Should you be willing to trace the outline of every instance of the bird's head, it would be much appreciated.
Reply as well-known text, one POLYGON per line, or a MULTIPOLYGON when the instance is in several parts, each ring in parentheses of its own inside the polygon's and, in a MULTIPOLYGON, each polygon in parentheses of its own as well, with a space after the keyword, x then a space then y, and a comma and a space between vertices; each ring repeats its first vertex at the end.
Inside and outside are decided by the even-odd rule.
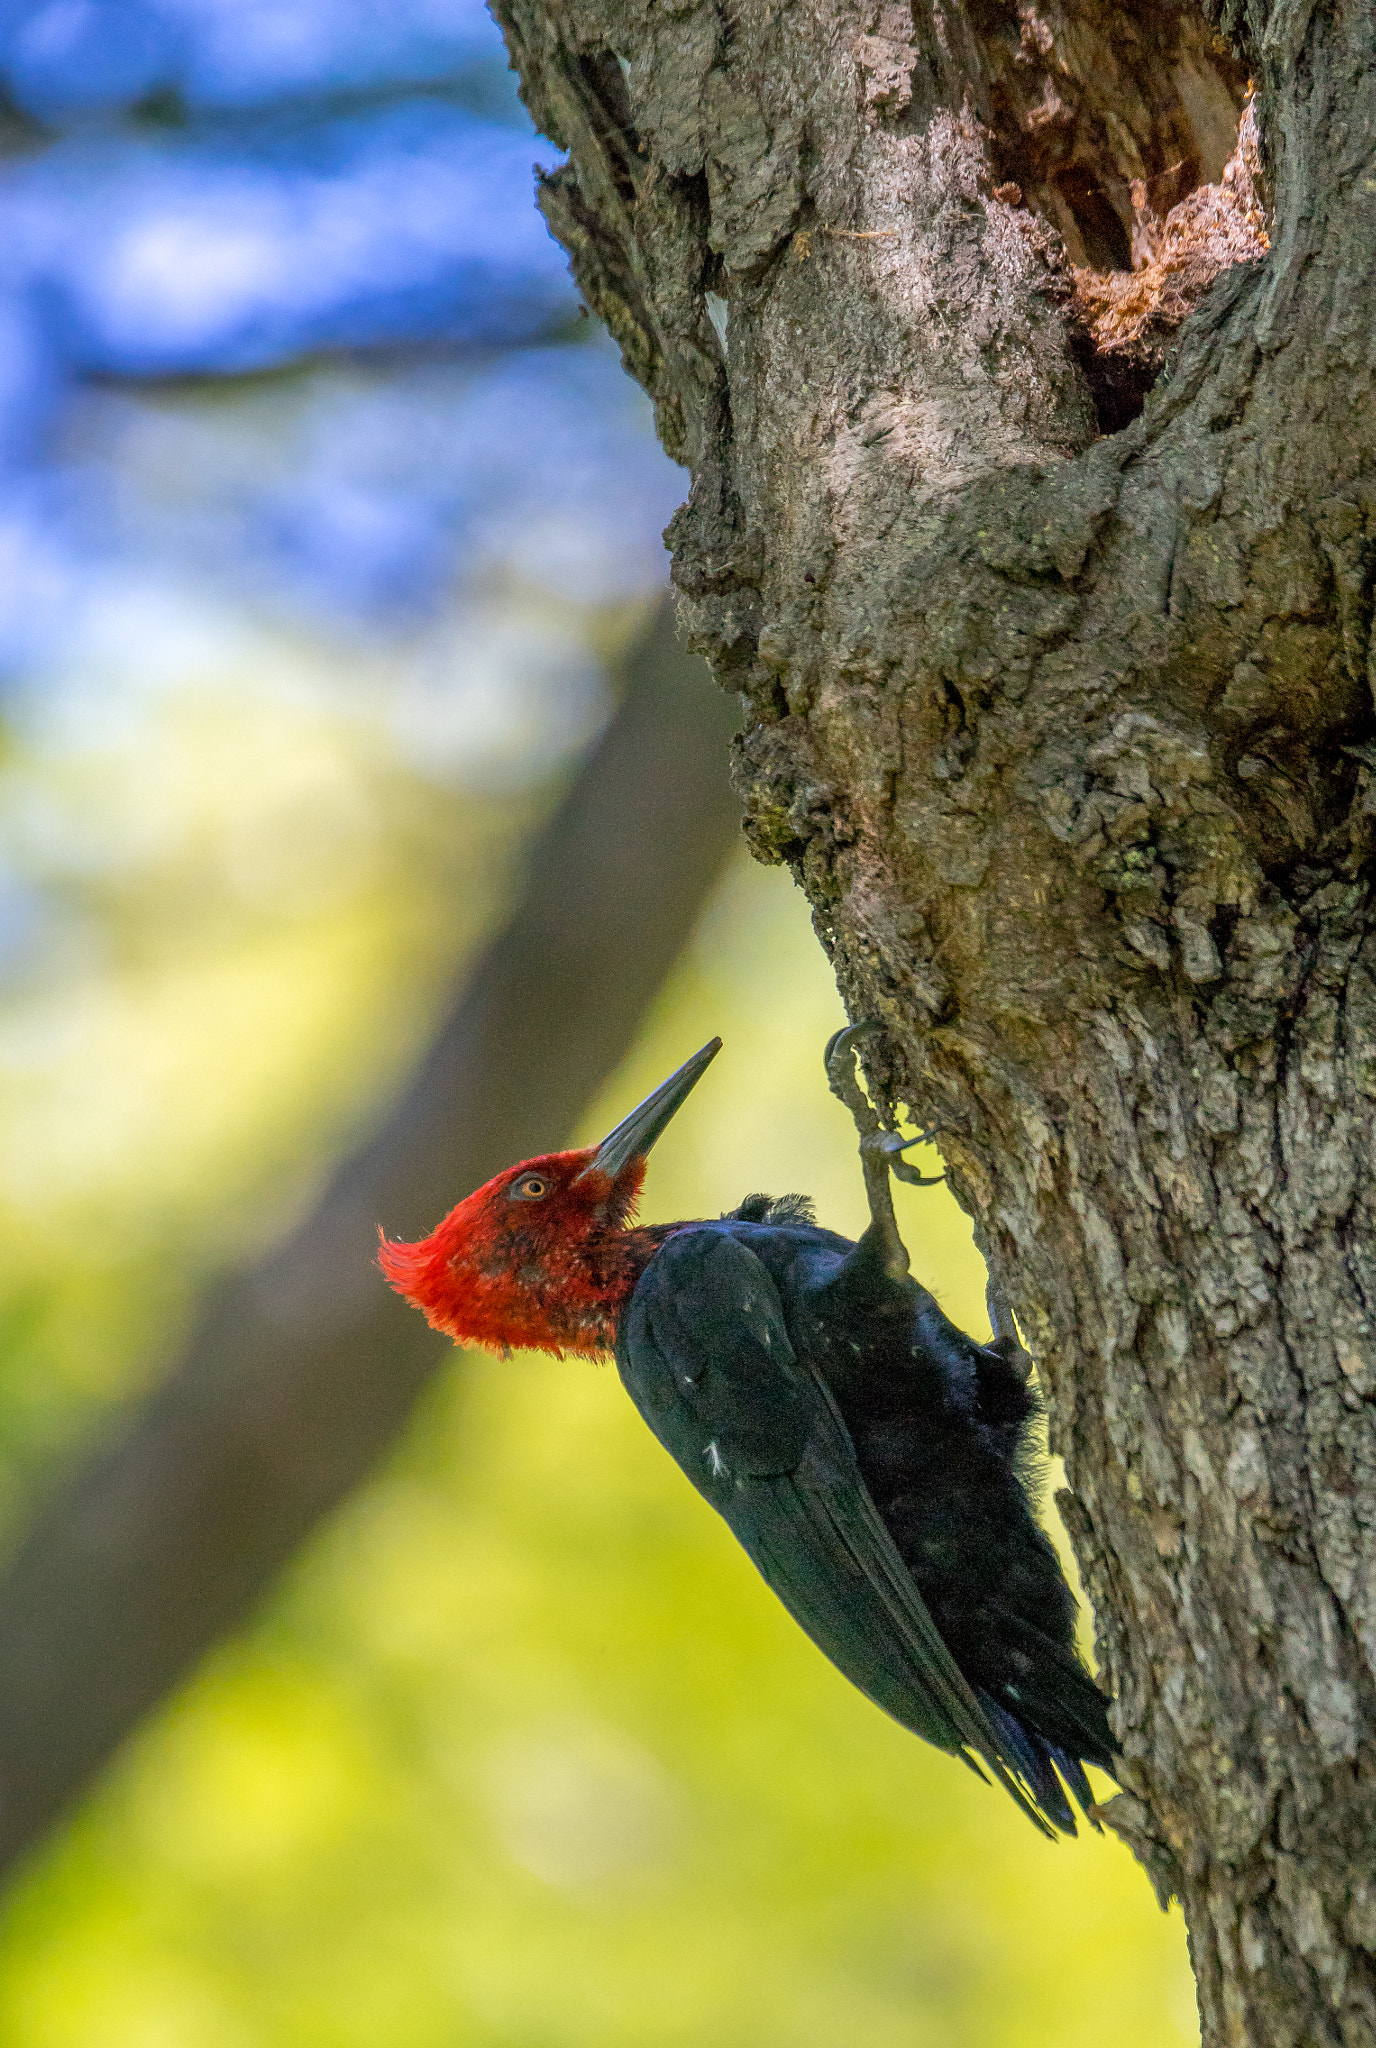
POLYGON ((629 1228, 643 1180, 648 1152, 720 1048, 721 1040, 714 1038, 639 1105, 598 1146, 542 1155, 504 1170, 454 1208, 429 1237, 412 1244, 383 1239, 378 1260, 390 1284, 454 1340, 502 1349, 529 1348, 596 1353, 612 1348, 616 1318, 659 1238, 629 1228))

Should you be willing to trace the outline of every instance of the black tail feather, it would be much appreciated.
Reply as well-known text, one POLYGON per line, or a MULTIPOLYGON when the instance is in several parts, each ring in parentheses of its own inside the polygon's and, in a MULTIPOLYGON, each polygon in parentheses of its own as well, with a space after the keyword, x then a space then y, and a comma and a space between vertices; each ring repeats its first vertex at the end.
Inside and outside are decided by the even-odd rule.
POLYGON ((1049 1750, 1051 1758, 1092 1827, 1099 1831, 1101 1825, 1097 1817, 1097 1802, 1080 1760, 1063 1749, 1054 1747, 1049 1750))
POLYGON ((1111 1771, 1118 1746, 1108 1723, 1109 1700, 1093 1680, 1072 1645, 1058 1642, 1027 1623, 1022 1617, 1000 1608, 998 1615, 999 1640, 1016 1646, 1027 1662, 1004 1707, 1034 1731, 1047 1747, 1111 1771))
MULTIPOLYGON (((1051 1749, 1034 1731, 1030 1731, 1007 1709, 985 1693, 980 1693, 981 1703, 1005 1744, 1008 1758, 1025 1782, 1037 1805, 1056 1827, 1074 1837, 1078 1832, 1074 1813, 1056 1771, 1061 1753, 1051 1749)), ((1077 1762, 1074 1768, 1088 1792, 1087 1782, 1077 1762)))

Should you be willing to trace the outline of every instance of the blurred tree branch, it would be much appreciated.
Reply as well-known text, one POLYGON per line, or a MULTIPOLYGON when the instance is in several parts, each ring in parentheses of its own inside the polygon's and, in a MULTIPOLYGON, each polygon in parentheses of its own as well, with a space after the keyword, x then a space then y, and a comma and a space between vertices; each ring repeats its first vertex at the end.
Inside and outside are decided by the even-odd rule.
POLYGON ((400 1235, 419 1235, 456 1199, 509 1161, 559 1142, 624 1055, 737 838, 738 814, 724 772, 733 712, 699 660, 679 648, 667 604, 630 658, 622 703, 530 854, 526 884, 509 921, 468 976, 435 1043, 385 1124, 338 1172, 312 1216, 260 1263, 217 1284, 173 1373, 39 1510, 0 1581, 0 1866, 8 1868, 70 1805, 135 1725, 185 1676, 208 1647, 239 1624, 319 1521, 366 1477, 403 1428, 446 1347, 382 1282, 374 1264, 377 1223, 400 1235))

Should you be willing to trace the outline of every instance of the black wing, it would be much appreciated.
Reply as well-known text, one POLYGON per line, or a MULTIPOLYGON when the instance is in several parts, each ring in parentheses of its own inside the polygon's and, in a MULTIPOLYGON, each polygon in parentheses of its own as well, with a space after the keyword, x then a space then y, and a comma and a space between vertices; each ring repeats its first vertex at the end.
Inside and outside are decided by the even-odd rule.
POLYGON ((675 1233, 650 1261, 621 1320, 615 1353, 623 1382, 649 1426, 701 1493, 719 1510, 777 1596, 831 1661, 877 1704, 917 1734, 970 1763, 977 1755, 1038 1825, 1051 1832, 1020 1784, 1021 1761, 960 1673, 862 1480, 850 1436, 824 1383, 793 1352, 776 1286, 762 1262, 727 1228, 709 1225, 675 1233))

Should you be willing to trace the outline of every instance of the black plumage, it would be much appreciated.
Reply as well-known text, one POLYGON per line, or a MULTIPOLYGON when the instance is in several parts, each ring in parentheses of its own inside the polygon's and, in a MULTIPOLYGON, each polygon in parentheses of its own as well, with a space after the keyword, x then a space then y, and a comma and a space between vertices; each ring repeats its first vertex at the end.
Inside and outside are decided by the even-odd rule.
POLYGON ((719 1510, 776 1594, 822 1650, 874 1702, 937 1747, 985 1765, 1042 1828, 1076 1831, 1066 1787, 1094 1819, 1082 1760, 1112 1770, 1116 1747, 1101 1694, 1074 1650, 1075 1603, 1026 1493, 1037 1403, 1014 1361, 962 1334, 923 1287, 886 1269, 881 1241, 873 1229, 856 1244, 815 1224, 805 1201, 754 1196, 724 1219, 676 1227, 650 1259, 617 1323, 616 1358, 623 1382, 646 1421, 701 1493, 719 1510))

